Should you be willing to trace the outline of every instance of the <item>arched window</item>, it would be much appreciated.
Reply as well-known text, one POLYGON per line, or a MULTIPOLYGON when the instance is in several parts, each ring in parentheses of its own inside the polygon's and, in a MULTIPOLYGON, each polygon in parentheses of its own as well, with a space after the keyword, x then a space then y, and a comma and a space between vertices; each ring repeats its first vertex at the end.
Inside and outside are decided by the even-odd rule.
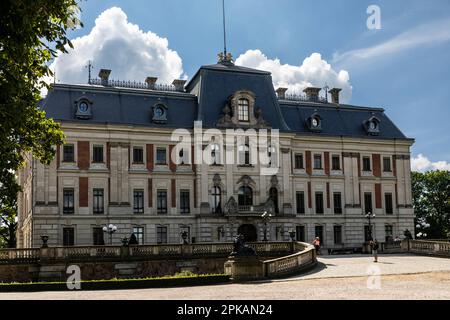
POLYGON ((211 191, 212 202, 211 204, 212 212, 215 213, 222 213, 221 202, 221 188, 217 186, 214 186, 211 191))
POLYGON ((238 120, 248 122, 249 120, 249 100, 241 98, 241 99, 238 100, 238 120))
POLYGON ((220 145, 218 144, 215 144, 211 145, 211 156, 212 164, 221 164, 220 149, 220 145))
POLYGON ((253 205, 253 201, 252 188, 251 188, 247 186, 243 186, 239 188, 238 195, 238 205, 241 206, 249 206, 253 205))
POLYGON ((244 145, 240 145, 238 149, 239 155, 239 164, 242 165, 250 165, 250 149, 248 145, 246 144, 244 145))

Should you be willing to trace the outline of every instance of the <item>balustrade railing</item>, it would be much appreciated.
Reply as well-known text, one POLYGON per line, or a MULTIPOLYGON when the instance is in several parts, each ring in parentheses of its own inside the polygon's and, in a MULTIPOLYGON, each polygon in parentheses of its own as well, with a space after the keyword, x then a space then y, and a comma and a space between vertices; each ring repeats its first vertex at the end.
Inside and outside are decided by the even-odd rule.
POLYGON ((419 253, 435 255, 450 256, 450 242, 438 241, 416 240, 409 240, 409 251, 415 253, 419 253))
MULTIPOLYGON (((17 263, 27 263, 36 262, 41 259, 52 260, 72 261, 124 259, 143 259, 148 258, 155 259, 169 256, 174 257, 181 256, 179 257, 193 256, 197 257, 208 256, 228 256, 233 250, 233 243, 198 243, 185 245, 179 244, 115 246, 83 246, 61 247, 34 248, 28 249, 8 249, 0 250, 0 264, 17 263)), ((247 243, 258 253, 268 256, 276 256, 282 253, 291 252, 293 243, 287 242, 265 242, 263 243, 247 243)))
POLYGON ((315 248, 311 245, 305 243, 295 242, 293 247, 295 251, 300 250, 293 254, 283 257, 275 259, 269 260, 263 262, 264 266, 264 273, 265 277, 276 277, 281 276, 292 273, 297 272, 302 269, 315 264, 316 262, 316 255, 315 248))

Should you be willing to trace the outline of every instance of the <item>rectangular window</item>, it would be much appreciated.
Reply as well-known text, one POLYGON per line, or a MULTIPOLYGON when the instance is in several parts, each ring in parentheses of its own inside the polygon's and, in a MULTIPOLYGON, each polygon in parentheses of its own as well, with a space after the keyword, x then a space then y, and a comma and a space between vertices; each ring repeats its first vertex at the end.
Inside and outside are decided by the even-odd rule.
POLYGON ((144 243, 144 228, 142 227, 133 227, 133 234, 134 234, 139 245, 145 244, 144 243))
POLYGON ((386 193, 385 196, 385 206, 386 214, 393 214, 393 198, 391 193, 386 193))
POLYGON ((391 169, 391 161, 390 157, 383 157, 383 171, 385 172, 389 172, 393 171, 391 169))
POLYGON ((296 192, 296 200, 297 210, 297 214, 305 214, 305 201, 304 192, 302 191, 298 192, 296 192))
POLYGON ((363 157, 363 171, 371 171, 370 157, 363 157))
POLYGON ((323 198, 323 193, 321 192, 316 192, 315 196, 316 208, 316 214, 322 214, 324 213, 323 198))
POLYGON ((334 194, 333 192, 333 196, 334 212, 336 214, 342 214, 342 203, 341 198, 342 200, 341 193, 339 192, 335 192, 334 194))
POLYGON ((338 245, 341 244, 342 244, 342 226, 334 226, 333 230, 334 234, 334 244, 338 245))
POLYGON ((64 227, 63 230, 63 246, 73 246, 74 244, 74 228, 72 227, 64 227))
POLYGON ((167 212, 167 191, 165 190, 157 190, 157 213, 160 214, 166 214, 167 212))
POLYGON ((93 162, 96 163, 103 163, 103 146, 101 145, 94 145, 93 148, 93 162))
POLYGON ((93 213, 96 214, 103 214, 104 212, 104 190, 102 189, 94 189, 93 192, 93 213))
POLYGON ((372 194, 370 193, 364 193, 364 197, 365 213, 373 213, 372 208, 372 194))
POLYGON ((315 226, 315 237, 319 237, 321 244, 325 243, 324 242, 323 226, 315 226))
POLYGON ((63 146, 63 162, 74 162, 74 145, 70 144, 63 146))
POLYGON ((134 204, 134 213, 144 213, 144 191, 142 190, 134 190, 133 194, 134 204))
POLYGON ((314 169, 322 169, 322 158, 320 154, 315 154, 314 157, 314 169))
POLYGON ((305 242, 306 239, 305 234, 305 226, 296 226, 296 241, 305 242))
POLYGON ((166 244, 167 242, 167 227, 165 226, 157 226, 157 244, 166 244))
POLYGON ((303 154, 295 154, 295 169, 304 169, 303 154))
POLYGON ((249 101, 246 99, 239 99, 238 104, 238 120, 241 121, 249 121, 249 101))
POLYGON ((63 189, 63 213, 66 214, 73 214, 74 212, 74 189, 63 189))
POLYGON ((180 190, 180 213, 183 214, 189 214, 190 212, 190 195, 189 190, 180 190))
POLYGON ((93 245, 96 246, 105 245, 104 237, 104 233, 102 228, 100 227, 94 227, 93 230, 93 245))
POLYGON ((391 225, 385 225, 385 242, 390 243, 392 243, 394 239, 393 236, 393 226, 391 225))
POLYGON ((332 170, 340 170, 340 157, 337 155, 333 155, 332 158, 332 170))
POLYGON ((167 164, 166 155, 166 148, 157 148, 156 157, 156 164, 161 165, 165 165, 167 164))
POLYGON ((138 164, 142 164, 143 162, 143 148, 141 147, 134 147, 133 150, 133 163, 138 164))

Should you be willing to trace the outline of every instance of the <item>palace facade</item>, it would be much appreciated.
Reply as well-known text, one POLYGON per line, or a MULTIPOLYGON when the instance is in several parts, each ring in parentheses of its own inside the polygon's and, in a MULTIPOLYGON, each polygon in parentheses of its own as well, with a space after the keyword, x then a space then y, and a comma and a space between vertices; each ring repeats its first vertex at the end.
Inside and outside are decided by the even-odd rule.
POLYGON ((229 57, 222 57, 216 65, 202 66, 189 83, 176 79, 171 86, 158 84, 157 78, 149 77, 142 83, 114 81, 109 79, 110 70, 101 70, 98 78, 85 85, 55 84, 41 104, 48 117, 60 122, 66 137, 65 144, 57 147, 55 160, 47 167, 29 155, 25 166, 19 173, 19 181, 23 189, 19 196, 18 247, 40 247, 42 235, 47 235, 51 246, 91 245, 120 244, 122 239, 134 233, 140 244, 180 243, 183 230, 189 242, 230 242, 240 232, 250 241, 287 241, 294 230, 296 240, 310 242, 319 235, 325 248, 359 247, 372 236, 382 243, 415 228, 411 194, 410 151, 413 140, 406 137, 380 108, 354 106, 340 103, 338 87, 329 91, 330 100, 319 96, 320 88, 306 88, 304 97, 288 95, 285 88, 274 89, 270 73, 234 65, 229 57), (224 141, 211 136, 200 144, 200 152, 209 152, 213 161, 209 164, 195 162, 200 154, 195 145, 179 150, 171 137, 174 130, 181 129, 194 135, 194 123, 201 123, 203 132, 210 128, 224 134, 228 129, 241 129, 250 136, 238 134, 232 163, 226 161, 224 141), (268 158, 280 168, 273 174, 262 174, 263 164, 254 161, 261 150, 249 137, 266 130, 279 129, 276 147, 267 147, 268 158), (111 238, 102 229, 111 223, 118 228, 111 238), (262 217, 264 212, 271 215, 270 220, 262 217), (375 216, 369 222, 368 213, 375 216))

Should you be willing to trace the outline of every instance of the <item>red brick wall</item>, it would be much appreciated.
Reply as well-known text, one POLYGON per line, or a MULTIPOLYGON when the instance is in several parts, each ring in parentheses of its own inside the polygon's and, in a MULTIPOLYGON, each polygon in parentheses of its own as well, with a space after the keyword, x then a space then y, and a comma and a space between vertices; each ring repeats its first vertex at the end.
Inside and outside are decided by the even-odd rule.
POLYGON ((80 177, 79 180, 79 206, 82 207, 88 207, 88 177, 80 177))
POLYGON ((312 202, 311 187, 311 182, 308 182, 308 208, 312 208, 312 202))
POLYGON ((173 161, 172 156, 172 150, 173 150, 175 146, 174 145, 170 145, 169 148, 169 155, 168 153, 169 161, 169 169, 173 172, 177 171, 176 170, 176 165, 173 161))
POLYGON ((329 152, 324 152, 324 162, 325 174, 328 175, 330 174, 330 157, 329 152))
POLYGON ((148 205, 149 207, 153 207, 153 187, 152 189, 153 185, 152 180, 150 177, 148 180, 148 205))
POLYGON ((88 170, 90 165, 90 146, 89 141, 78 141, 78 148, 77 152, 78 158, 78 166, 80 170, 88 170))
POLYGON ((306 160, 305 158, 306 166, 306 173, 310 175, 312 174, 312 170, 311 155, 311 151, 306 151, 305 154, 306 160))
POLYGON ((373 175, 376 177, 381 177, 381 158, 380 154, 374 154, 372 155, 373 169, 373 175))
POLYGON ((154 155, 153 144, 147 144, 146 147, 146 155, 147 169, 150 171, 152 171, 154 167, 154 155))
POLYGON ((375 184, 375 204, 378 209, 382 208, 382 201, 381 188, 381 184, 377 183, 379 184, 375 184))
POLYGON ((175 179, 171 179, 171 200, 172 208, 176 208, 176 200, 177 196, 176 191, 176 181, 175 179))

